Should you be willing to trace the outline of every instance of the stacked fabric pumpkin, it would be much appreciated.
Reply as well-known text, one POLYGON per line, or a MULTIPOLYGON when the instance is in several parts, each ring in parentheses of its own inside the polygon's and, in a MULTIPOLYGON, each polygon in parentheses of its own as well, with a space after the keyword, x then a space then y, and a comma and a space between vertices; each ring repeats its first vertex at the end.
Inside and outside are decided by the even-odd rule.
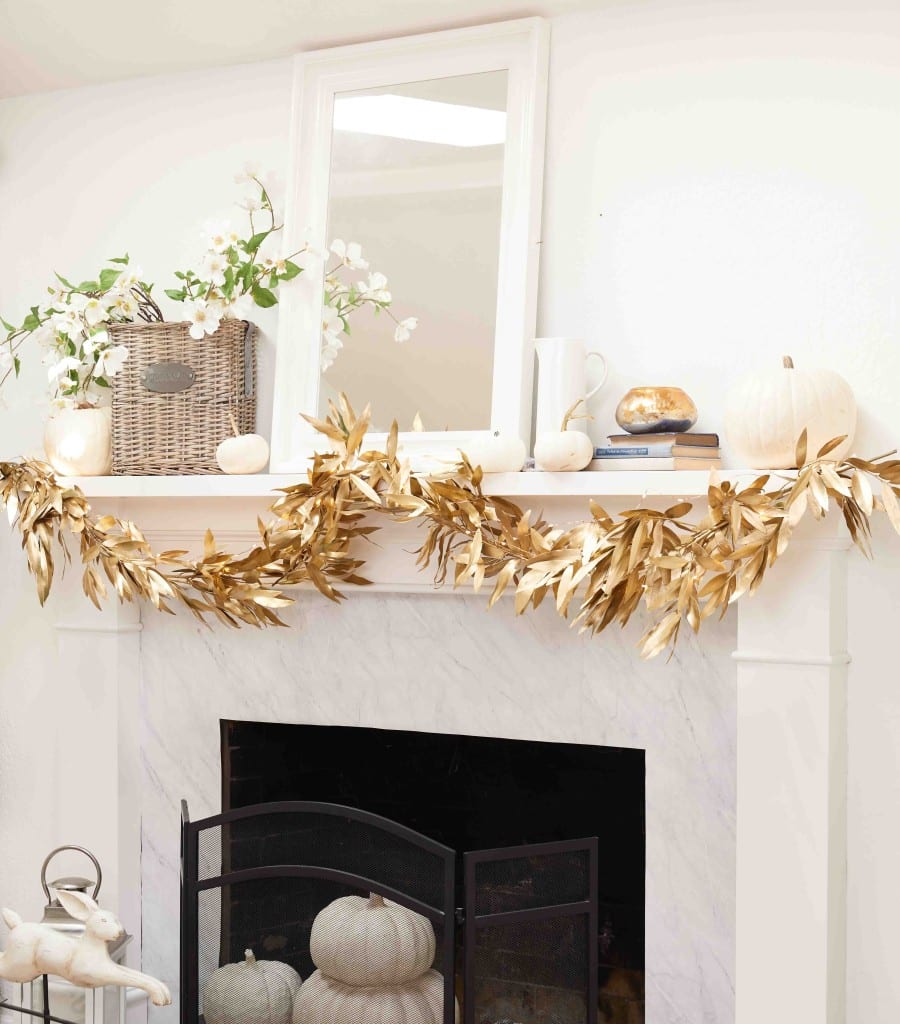
MULTIPOLYGON (((358 896, 343 897, 326 906, 316 917, 310 936, 310 955, 317 969, 296 993, 292 1024, 422 1024, 443 1024, 443 975, 432 969, 435 953, 435 935, 429 920, 374 893, 367 898, 358 896)), ((459 1007, 455 1006, 455 1020, 459 1023, 459 1007)))

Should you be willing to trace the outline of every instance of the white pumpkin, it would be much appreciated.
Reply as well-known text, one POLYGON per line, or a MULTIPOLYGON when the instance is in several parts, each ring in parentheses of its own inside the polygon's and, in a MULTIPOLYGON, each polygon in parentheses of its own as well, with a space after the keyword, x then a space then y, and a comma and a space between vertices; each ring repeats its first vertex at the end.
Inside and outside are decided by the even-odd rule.
POLYGON ((829 459, 840 460, 849 452, 856 427, 857 408, 851 387, 841 376, 828 369, 795 369, 791 357, 784 357, 783 368, 750 376, 734 388, 727 401, 725 422, 727 438, 741 464, 757 469, 777 469, 796 468, 796 447, 802 432, 806 429, 808 459, 812 459, 826 442, 846 434, 846 440, 827 455, 829 459))
POLYGON ((541 433, 536 439, 534 451, 535 465, 538 470, 553 472, 581 471, 589 464, 593 456, 594 447, 591 438, 583 432, 574 430, 565 430, 541 433))
POLYGON ((522 470, 527 454, 526 446, 518 436, 496 432, 492 434, 478 435, 467 441, 460 449, 466 456, 473 467, 480 466, 484 473, 517 472, 522 470))
MULTIPOLYGON (((428 970, 418 978, 401 985, 382 985, 365 987, 348 985, 330 978, 317 970, 301 988, 295 1004, 293 1024, 394 1024, 443 1024, 443 976, 434 970, 428 970)), ((455 999, 455 1022, 459 1024, 460 1016, 458 1004, 455 999)))
POLYGON ((56 412, 47 422, 44 435, 44 444, 47 460, 57 473, 68 476, 96 476, 109 474, 112 468, 111 425, 111 409, 107 407, 98 408, 66 409, 56 412))
POLYGON ((415 980, 431 967, 435 956, 435 935, 431 924, 425 917, 372 893, 369 897, 349 896, 337 899, 322 910, 314 921, 310 937, 310 955, 317 968, 330 978, 354 986, 395 985, 415 980))
POLYGON ((227 474, 254 474, 264 469, 269 461, 269 445, 265 438, 257 434, 245 434, 228 438, 221 442, 216 449, 216 461, 222 471, 227 474))
POLYGON ((203 995, 203 1014, 206 1024, 291 1024, 295 999, 302 985, 300 976, 289 965, 275 961, 257 961, 252 951, 248 949, 243 962, 224 965, 213 972, 205 987, 203 995))

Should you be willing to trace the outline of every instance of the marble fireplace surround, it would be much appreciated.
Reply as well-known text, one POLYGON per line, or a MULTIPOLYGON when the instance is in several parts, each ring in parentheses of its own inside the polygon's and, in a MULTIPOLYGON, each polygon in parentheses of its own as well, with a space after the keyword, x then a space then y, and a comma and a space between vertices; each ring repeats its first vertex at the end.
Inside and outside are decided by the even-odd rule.
MULTIPOLYGON (((79 755, 85 769, 70 784, 81 793, 91 772, 108 799, 88 811, 86 827, 104 863, 122 918, 140 924, 141 944, 131 961, 178 986, 179 800, 186 797, 196 819, 221 809, 220 719, 349 725, 638 747, 646 751, 646 1021, 650 1024, 797 1024, 834 1024, 843 1019, 845 846, 846 537, 820 523, 798 539, 762 592, 697 638, 687 637, 671 661, 640 662, 634 650, 640 624, 593 639, 575 634, 548 609, 515 620, 508 602, 486 614, 483 598, 433 592, 428 579, 412 571, 410 530, 389 528, 369 561, 376 586, 337 607, 306 593, 286 616, 293 629, 274 631, 208 629, 190 619, 109 606, 98 619, 70 574, 57 607, 60 658, 92 666, 83 683, 72 687, 67 713, 102 722, 118 741, 79 755)), ((222 543, 243 547, 264 500, 252 497, 145 497, 104 500, 105 508, 137 519, 156 546, 197 545, 208 524, 222 543)), ((583 515, 583 499, 541 499, 540 506, 560 523, 583 515)), ((151 1019, 175 1023, 177 1006, 152 1012, 151 1019)))

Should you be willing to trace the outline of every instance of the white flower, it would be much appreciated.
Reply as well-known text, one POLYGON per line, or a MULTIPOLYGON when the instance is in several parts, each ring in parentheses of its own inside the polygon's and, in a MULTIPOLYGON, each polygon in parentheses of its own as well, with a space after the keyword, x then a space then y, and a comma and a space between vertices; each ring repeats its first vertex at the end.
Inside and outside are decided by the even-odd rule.
POLYGON ((76 405, 75 399, 71 397, 57 396, 51 400, 50 404, 52 409, 59 411, 74 409, 76 405))
POLYGON ((103 330, 96 332, 85 339, 83 346, 83 350, 86 355, 92 355, 102 348, 108 345, 110 340, 107 331, 103 330))
POLYGON ((338 295, 347 293, 349 290, 348 286, 335 275, 329 275, 325 281, 325 292, 331 295, 338 295))
POLYGON ((73 341, 81 337, 84 332, 84 324, 79 313, 74 308, 60 313, 54 313, 50 319, 50 323, 54 331, 58 334, 64 334, 73 341))
POLYGON ((80 360, 71 356, 63 358, 51 366, 48 371, 48 382, 53 383, 62 377, 68 374, 70 370, 76 370, 80 368, 81 364, 80 360))
POLYGON ((361 253, 361 244, 354 242, 346 243, 340 239, 335 239, 331 245, 331 252, 341 260, 342 264, 353 269, 367 269, 369 264, 367 260, 363 259, 361 253))
POLYGON ((64 302, 67 292, 58 285, 50 285, 47 289, 50 297, 51 304, 56 305, 64 302))
POLYGON ((114 303, 111 312, 115 315, 126 319, 131 318, 136 314, 139 308, 138 302, 130 291, 114 295, 114 303))
POLYGON ((5 349, 0 350, 0 373, 6 373, 13 365, 13 355, 9 350, 5 349))
POLYGON ((418 325, 418 317, 409 317, 400 321, 396 328, 394 337, 396 342, 404 342, 410 339, 411 333, 418 325))
POLYGON ((219 327, 221 315, 221 307, 207 302, 203 298, 185 304, 189 321, 191 322, 190 335, 194 340, 201 340, 205 335, 214 333, 219 327))
POLYGON ((339 337, 332 336, 330 340, 323 345, 321 355, 321 372, 324 373, 332 366, 344 344, 339 337))
POLYGON ((234 298, 226 306, 223 314, 225 318, 246 320, 249 316, 253 307, 253 303, 252 296, 248 294, 243 294, 234 298))
POLYGON ((262 170, 261 165, 253 161, 248 161, 243 166, 242 170, 233 177, 236 184, 247 184, 262 178, 262 170))
POLYGON ((224 252, 234 243, 232 239, 236 240, 234 231, 233 233, 228 222, 218 222, 206 226, 208 248, 212 251, 220 254, 224 252))
POLYGON ((123 345, 119 345, 103 350, 96 361, 96 373, 108 379, 113 378, 122 368, 129 355, 127 347, 123 345))
POLYGON ((122 292, 128 292, 130 289, 138 284, 142 275, 142 271, 140 267, 133 267, 124 269, 117 279, 114 285, 115 289, 122 292))
POLYGON ((109 319, 109 312, 104 302, 101 298, 93 297, 88 299, 84 307, 83 312, 84 318, 89 325, 94 326, 109 319))
POLYGON ((390 292, 386 289, 387 279, 384 274, 377 272, 370 272, 368 281, 360 281, 357 285, 357 291, 368 300, 380 303, 389 304, 392 298, 390 292))
POLYGON ((263 203, 261 197, 254 195, 243 197, 243 198, 237 201, 237 205, 250 213, 257 212, 263 208, 263 203))
POLYGON ((225 280, 225 272, 228 266, 227 259, 219 252, 211 252, 204 258, 201 269, 201 273, 205 279, 215 285, 220 286, 224 284, 225 280))

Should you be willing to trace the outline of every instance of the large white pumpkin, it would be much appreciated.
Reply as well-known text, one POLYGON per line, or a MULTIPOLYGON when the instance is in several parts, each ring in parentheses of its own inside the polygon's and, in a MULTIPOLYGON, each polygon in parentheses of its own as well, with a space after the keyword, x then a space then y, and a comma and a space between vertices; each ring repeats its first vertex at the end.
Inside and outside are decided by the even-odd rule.
POLYGON ((257 961, 252 951, 248 949, 243 962, 225 965, 214 971, 205 987, 203 995, 203 1014, 207 1024, 290 1024, 295 998, 302 985, 300 975, 288 965, 277 961, 257 961))
POLYGON ((310 937, 310 955, 317 968, 330 978, 352 985, 360 986, 401 984, 416 979, 431 967, 435 956, 435 937, 432 925, 425 917, 372 893, 368 898, 360 896, 348 896, 336 900, 323 909, 315 918, 310 937))
POLYGON ((840 460, 850 451, 856 426, 857 408, 851 388, 841 376, 828 369, 796 369, 790 357, 784 357, 782 369, 767 371, 746 378, 733 389, 727 402, 725 422, 727 437, 738 461, 751 468, 770 469, 796 468, 796 445, 803 431, 807 431, 807 457, 812 460, 825 443, 845 434, 847 440, 827 455, 829 459, 840 460))
MULTIPOLYGON (((294 1011, 293 1024, 390 1024, 443 1024, 443 994, 444 980, 441 974, 433 970, 428 970, 418 978, 401 985, 380 985, 367 987, 348 985, 327 977, 320 971, 316 971, 304 984, 298 994, 294 1011)), ((455 1004, 455 1022, 459 1024, 459 1005, 455 1004)))

